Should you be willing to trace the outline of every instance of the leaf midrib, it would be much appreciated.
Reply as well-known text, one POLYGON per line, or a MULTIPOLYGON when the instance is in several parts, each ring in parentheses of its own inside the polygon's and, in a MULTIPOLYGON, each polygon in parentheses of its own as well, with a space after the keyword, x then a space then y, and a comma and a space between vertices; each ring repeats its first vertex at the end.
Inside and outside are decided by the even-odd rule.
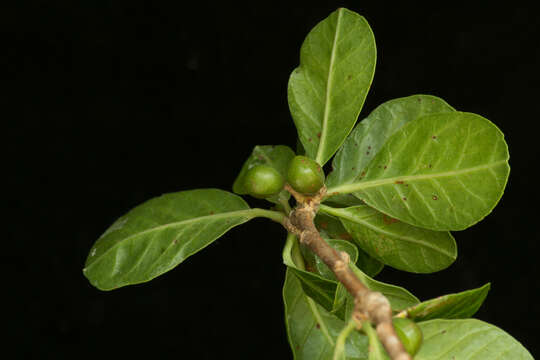
POLYGON ((330 112, 330 95, 333 77, 333 69, 339 33, 341 18, 344 10, 338 10, 338 17, 336 23, 336 28, 332 45, 332 50, 330 59, 327 79, 327 83, 325 97, 325 106, 322 124, 321 135, 319 143, 319 146, 317 150, 316 160, 322 167, 323 163, 324 147, 326 145, 327 135, 328 137, 327 128, 328 120, 330 112))
POLYGON ((456 257, 446 251, 433 246, 429 243, 420 241, 416 239, 401 235, 393 233, 387 230, 384 230, 375 226, 364 220, 349 214, 346 212, 341 210, 328 207, 324 205, 321 205, 321 211, 326 212, 330 214, 352 222, 361 224, 375 231, 398 239, 403 241, 420 245, 433 250, 447 256, 452 259, 456 257))
POLYGON ((254 209, 247 209, 243 210, 233 211, 210 215, 192 218, 191 219, 173 222, 157 226, 131 235, 118 241, 118 242, 105 251, 105 252, 94 259, 92 263, 85 267, 85 270, 87 270, 96 264, 100 262, 100 260, 106 257, 106 255, 112 251, 125 242, 130 240, 153 232, 176 227, 206 220, 210 218, 213 220, 218 220, 222 218, 239 217, 244 216, 248 218, 255 216, 250 212, 254 209))
POLYGON ((327 198, 334 195, 352 193, 366 189, 383 185, 391 184, 397 181, 409 181, 447 177, 470 173, 495 167, 499 165, 507 162, 507 159, 494 162, 488 164, 471 167, 459 170, 454 170, 437 173, 397 176, 388 178, 366 181, 354 182, 327 189, 327 198))

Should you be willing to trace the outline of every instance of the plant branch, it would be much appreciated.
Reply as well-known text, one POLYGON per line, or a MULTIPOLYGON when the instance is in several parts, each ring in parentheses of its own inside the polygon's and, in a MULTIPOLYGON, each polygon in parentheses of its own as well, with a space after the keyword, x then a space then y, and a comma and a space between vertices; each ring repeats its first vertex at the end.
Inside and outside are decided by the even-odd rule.
POLYGON ((377 334, 392 360, 412 360, 404 348, 396 334, 392 324, 392 311, 388 300, 379 292, 373 292, 364 285, 349 267, 349 257, 333 249, 320 235, 314 224, 314 219, 321 201, 327 192, 325 187, 312 197, 299 194, 287 184, 285 188, 297 199, 297 205, 285 222, 286 229, 299 237, 300 243, 306 246, 320 258, 333 272, 337 278, 354 298, 355 307, 352 315, 354 319, 361 322, 369 321, 375 325, 377 334))

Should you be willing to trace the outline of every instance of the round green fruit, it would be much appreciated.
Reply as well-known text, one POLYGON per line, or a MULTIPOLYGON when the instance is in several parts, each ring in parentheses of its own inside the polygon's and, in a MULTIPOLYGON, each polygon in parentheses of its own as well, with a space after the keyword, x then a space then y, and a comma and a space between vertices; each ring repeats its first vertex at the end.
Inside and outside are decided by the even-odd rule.
POLYGON ((413 356, 417 353, 422 343, 423 339, 423 335, 421 330, 419 326, 413 321, 407 318, 393 318, 393 322, 394 328, 397 334, 405 348, 408 353, 413 356))
POLYGON ((247 171, 244 180, 245 187, 248 194, 258 198, 264 198, 279 193, 282 189, 284 185, 284 180, 282 175, 274 168, 266 165, 256 165, 247 171))
POLYGON ((290 162, 287 176, 287 180, 294 190, 304 194, 315 194, 324 184, 325 176, 319 164, 310 158, 303 156, 296 156, 290 162))

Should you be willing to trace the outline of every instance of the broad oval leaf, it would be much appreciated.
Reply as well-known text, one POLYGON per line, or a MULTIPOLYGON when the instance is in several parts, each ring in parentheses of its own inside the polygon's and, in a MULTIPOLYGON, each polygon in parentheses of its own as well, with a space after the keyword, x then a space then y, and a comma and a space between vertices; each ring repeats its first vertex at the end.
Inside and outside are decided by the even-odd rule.
POLYGON ((458 293, 441 296, 420 303, 404 311, 407 317, 418 322, 438 318, 454 319, 461 318, 468 318, 473 316, 485 300, 490 288, 490 284, 488 283, 482 287, 458 293))
MULTIPOLYGON (((353 241, 352 236, 347 231, 339 220, 322 212, 319 211, 315 219, 315 223, 319 231, 324 238, 341 239, 349 241, 353 241)), ((355 247, 358 256, 355 264, 365 273, 369 276, 372 277, 376 276, 383 268, 384 264, 372 257, 362 250, 355 247)))
POLYGON ((476 319, 448 320, 439 319, 418 323, 424 335, 424 342, 414 360, 444 360, 449 359, 464 360, 473 359, 524 360, 534 360, 531 355, 518 341, 502 330, 495 326, 476 319))
POLYGON ((300 55, 300 66, 293 71, 290 77, 288 87, 288 100, 291 113, 298 131, 298 135, 308 157, 315 159, 321 166, 325 164, 342 144, 357 120, 373 78, 376 59, 376 50, 374 36, 366 20, 357 13, 342 8, 337 10, 313 28, 302 45, 300 55))
POLYGON ((346 208, 332 208, 321 204, 320 210, 329 214, 339 217, 346 230, 352 237, 357 245, 369 255, 385 264, 404 271, 419 273, 431 273, 444 269, 454 262, 457 257, 457 247, 454 239, 449 232, 434 231, 413 226, 390 217, 366 205, 346 208))
POLYGON ((371 206, 392 217, 413 225, 434 230, 462 230, 476 223, 489 214, 501 197, 506 184, 509 172, 508 160, 509 154, 503 135, 497 127, 488 120, 476 114, 460 112, 453 112, 426 116, 404 125, 392 136, 370 163, 363 174, 352 183, 329 189, 329 192, 346 193, 353 193, 371 206))
MULTIPOLYGON (((437 97, 429 95, 414 95, 406 97, 399 98, 388 101, 380 105, 374 110, 365 119, 358 123, 332 161, 332 171, 326 179, 326 184, 329 188, 354 182, 360 175, 364 169, 394 133, 407 123, 421 117, 431 114, 452 112, 456 111, 443 100, 437 97)), ((337 201, 332 196, 331 201, 337 201)))
POLYGON ((90 251, 83 273, 94 286, 102 290, 109 290, 124 286, 148 281, 170 270, 190 256, 207 246, 230 229, 251 219, 254 215, 247 204, 240 197, 222 190, 214 189, 199 189, 168 194, 152 199, 136 207, 120 218, 99 238, 90 251))
POLYGON ((278 171, 285 179, 286 177, 289 163, 295 155, 294 151, 286 145, 259 145, 254 147, 253 151, 243 165, 241 170, 234 182, 233 186, 233 190, 236 194, 243 195, 248 193, 244 185, 244 178, 249 169, 257 165, 267 165, 272 167, 278 171))
MULTIPOLYGON (((288 267, 283 290, 283 296, 285 311, 285 320, 289 342, 295 360, 310 360, 314 359, 331 360, 333 355, 338 336, 345 325, 344 321, 331 314, 305 294, 299 281, 288 267)), ((367 359, 368 347, 367 338, 354 330, 347 338, 344 351, 346 359, 367 359)))

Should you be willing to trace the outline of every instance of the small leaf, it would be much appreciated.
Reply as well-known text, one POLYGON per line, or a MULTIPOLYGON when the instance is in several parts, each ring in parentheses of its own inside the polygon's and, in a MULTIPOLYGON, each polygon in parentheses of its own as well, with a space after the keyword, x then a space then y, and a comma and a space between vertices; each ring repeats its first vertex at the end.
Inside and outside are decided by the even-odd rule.
POLYGON ((329 193, 353 193, 372 207, 392 217, 413 225, 439 231, 450 230, 462 230, 476 223, 489 214, 501 197, 509 174, 508 157, 508 150, 502 134, 498 128, 488 120, 478 115, 460 112, 452 112, 426 116, 405 124, 392 136, 366 168, 364 176, 358 178, 352 183, 329 189, 329 193))
POLYGON ((392 310, 396 311, 400 311, 419 303, 419 300, 407 290, 401 287, 381 282, 371 278, 364 273, 353 264, 350 264, 350 267, 363 284, 371 290, 380 292, 387 298, 390 303, 392 310))
POLYGON ((307 156, 316 160, 322 167, 342 144, 357 120, 373 78, 376 58, 376 52, 374 36, 366 20, 358 14, 341 7, 313 28, 306 38, 301 48, 300 57, 300 66, 293 71, 289 79, 288 92, 289 107, 307 156))
MULTIPOLYGON (((283 290, 283 295, 285 310, 285 321, 290 344, 295 360, 311 360, 315 359, 326 360, 332 360, 335 346, 340 332, 345 327, 345 322, 325 310, 322 306, 318 305, 303 292, 300 282, 288 267, 283 290)), ((368 345, 366 337, 353 330, 346 339, 345 350, 346 359, 367 359, 368 345)))
POLYGON ((488 283, 482 287, 458 293, 441 296, 427 301, 422 302, 405 310, 407 317, 418 322, 438 318, 454 319, 461 318, 468 318, 473 316, 485 300, 490 288, 490 284, 488 283))
POLYGON ((320 210, 326 213, 339 217, 348 233, 351 234, 356 244, 371 256, 385 264, 401 270, 418 273, 429 273, 441 270, 449 266, 457 258, 457 249, 455 241, 449 232, 440 232, 419 228, 399 221, 377 211, 366 205, 339 209, 321 205, 320 210))
MULTIPOLYGON (((323 238, 340 239, 351 241, 353 240, 352 236, 347 231, 338 219, 332 216, 327 215, 319 211, 315 219, 315 223, 323 238)), ((356 264, 364 273, 371 277, 375 276, 383 269, 384 265, 379 261, 370 256, 361 249, 355 248, 358 254, 356 264)))
POLYGON ((451 359, 462 360, 475 359, 522 360, 534 360, 531 355, 518 341, 502 330, 493 325, 475 319, 453 320, 446 320, 438 319, 424 322, 418 324, 422 330, 424 337, 424 341, 420 349, 419 353, 415 356, 415 360, 451 359))
POLYGON ((330 280, 324 278, 320 275, 293 267, 289 267, 290 271, 299 279, 304 292, 311 298, 328 311, 332 311, 334 307, 335 295, 337 286, 337 282, 330 280))
MULTIPOLYGON (((358 256, 358 251, 355 245, 347 241, 343 240, 327 239, 328 244, 338 252, 346 252, 348 255, 352 263, 356 263, 358 256)), ((334 274, 322 260, 318 257, 316 257, 316 266, 318 273, 325 278, 332 280, 337 281, 334 274)))
POLYGON ((120 218, 103 234, 93 246, 87 259, 84 274, 94 286, 102 290, 109 290, 124 286, 148 281, 170 270, 190 256, 204 248, 232 228, 249 220, 255 215, 246 203, 239 196, 217 189, 199 189, 168 194, 152 199, 136 207, 120 218))
MULTIPOLYGON (((287 241, 283 250, 283 263, 288 266, 289 271, 295 275, 299 280, 304 292, 327 310, 330 311, 333 309, 338 283, 332 280, 326 279, 319 274, 311 271, 306 271, 304 259, 299 257, 303 257, 300 255, 300 246, 295 236, 289 233, 287 239, 287 241), (296 254, 296 260, 294 258, 296 254)), ((313 256, 313 266, 315 261, 313 256)), ((314 267, 312 270, 317 271, 314 267)))
MULTIPOLYGON (((451 112, 456 111, 443 100, 437 97, 428 95, 415 95, 407 97, 393 99, 382 104, 370 113, 368 117, 361 121, 350 134, 334 158, 332 164, 333 171, 327 176, 326 185, 330 188, 354 182, 361 174, 364 169, 379 151, 390 137, 405 124, 423 116, 438 113, 451 112)), ((333 197, 328 200, 335 202, 333 197)))
POLYGON ((274 146, 272 145, 258 145, 260 146, 255 146, 250 156, 244 163, 240 172, 233 185, 233 190, 236 194, 243 195, 248 194, 248 192, 244 185, 244 178, 249 169, 250 169, 257 165, 265 165, 270 166, 277 170, 282 175, 284 179, 286 179, 289 162, 293 159, 295 155, 294 151, 287 146, 281 145, 274 146))

